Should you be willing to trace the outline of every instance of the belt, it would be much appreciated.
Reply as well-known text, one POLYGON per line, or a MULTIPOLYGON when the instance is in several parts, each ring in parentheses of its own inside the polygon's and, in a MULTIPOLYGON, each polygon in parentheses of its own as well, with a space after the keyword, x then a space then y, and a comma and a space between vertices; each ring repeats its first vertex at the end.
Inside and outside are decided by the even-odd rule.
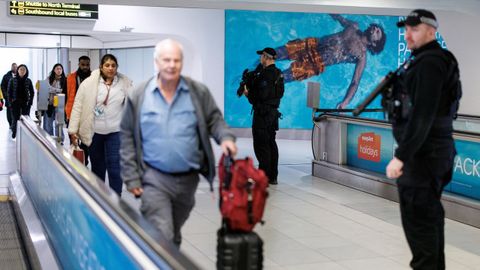
POLYGON ((164 172, 160 170, 156 169, 160 172, 164 174, 168 174, 172 176, 176 176, 178 177, 190 175, 194 174, 198 174, 200 171, 197 169, 190 169, 189 171, 181 172, 164 172))
POLYGON ((163 174, 172 175, 170 176, 175 176, 179 177, 184 176, 195 174, 197 174, 201 171, 198 169, 193 169, 193 168, 187 171, 179 172, 167 172, 159 169, 150 165, 151 164, 145 163, 147 166, 163 174))

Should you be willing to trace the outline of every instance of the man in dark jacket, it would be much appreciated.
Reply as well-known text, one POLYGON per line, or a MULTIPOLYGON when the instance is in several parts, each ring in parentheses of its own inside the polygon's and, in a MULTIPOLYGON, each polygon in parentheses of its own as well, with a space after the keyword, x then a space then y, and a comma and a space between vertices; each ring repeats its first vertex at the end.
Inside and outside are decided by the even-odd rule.
POLYGON ((453 171, 453 162, 456 152, 452 135, 452 122, 458 106, 459 95, 455 95, 455 90, 458 80, 458 66, 453 54, 441 48, 437 42, 435 35, 438 24, 434 14, 426 10, 414 10, 404 20, 397 23, 398 27, 405 27, 405 37, 408 47, 412 52, 412 60, 400 77, 402 89, 398 89, 408 96, 409 102, 404 102, 401 106, 408 106, 408 114, 393 121, 393 132, 398 145, 393 158, 386 168, 388 178, 398 178, 397 182, 399 194, 401 216, 403 228, 413 256, 410 265, 413 269, 445 269, 444 244, 444 210, 440 200, 443 189, 451 180, 453 171))
POLYGON ((129 191, 136 196, 142 196, 141 210, 148 220, 160 230, 166 238, 178 246, 181 244, 181 230, 195 204, 195 193, 199 180, 200 172, 208 181, 213 192, 212 182, 215 174, 215 159, 210 140, 210 135, 219 143, 224 153, 235 155, 237 151, 235 137, 226 124, 208 88, 203 84, 181 75, 183 60, 183 48, 177 41, 168 39, 160 42, 155 48, 155 65, 158 72, 157 76, 140 85, 128 94, 120 126, 121 146, 120 150, 121 162, 121 176, 129 191))
POLYGON ((269 183, 273 185, 277 185, 278 169, 278 148, 275 139, 278 128, 278 122, 280 115, 278 109, 284 90, 284 85, 283 74, 275 65, 276 51, 272 48, 267 48, 256 52, 260 55, 260 64, 254 72, 255 73, 251 82, 247 82, 244 93, 253 108, 253 117, 252 130, 254 150, 256 156, 259 162, 259 168, 264 170, 269 179, 269 183))
POLYGON ((2 89, 5 102, 6 111, 7 119, 10 127, 11 129, 12 123, 12 113, 11 106, 8 101, 8 84, 10 80, 11 79, 16 76, 17 69, 17 65, 16 63, 12 63, 11 68, 11 70, 4 75, 1 82, 1 89, 2 89))

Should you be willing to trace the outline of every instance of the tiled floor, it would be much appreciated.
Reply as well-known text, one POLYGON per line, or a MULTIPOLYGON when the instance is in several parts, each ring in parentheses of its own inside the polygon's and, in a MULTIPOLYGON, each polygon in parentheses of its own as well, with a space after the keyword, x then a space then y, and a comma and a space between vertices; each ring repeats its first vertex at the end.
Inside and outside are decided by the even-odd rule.
MULTIPOLYGON (((311 146, 309 141, 298 141, 278 140, 280 152, 279 185, 271 187, 264 218, 266 222, 264 226, 258 225, 255 229, 264 240, 265 257, 264 264, 266 270, 277 269, 325 269, 329 270, 352 269, 358 270, 409 269, 410 252, 404 237, 400 222, 398 204, 375 196, 311 176, 311 146)), ((197 204, 183 231, 184 239, 182 250, 205 269, 215 269, 216 253, 216 231, 220 225, 220 217, 217 205, 218 195, 213 200, 207 184, 202 182, 196 196, 197 204)), ((446 245, 447 269, 461 270, 472 269, 480 269, 480 229, 449 220, 446 220, 446 245)), ((254 155, 250 139, 239 139, 240 152, 238 156, 254 155)))
MULTIPOLYGON (((309 141, 297 141, 279 140, 280 157, 279 176, 279 185, 271 187, 264 218, 266 222, 264 226, 257 225, 255 229, 265 241, 265 269, 299 270, 316 269, 334 270, 347 269, 361 270, 408 269, 410 254, 400 224, 398 207, 396 203, 311 176, 311 146, 309 141)), ((220 225, 220 217, 218 209, 218 196, 213 197, 206 182, 202 180, 196 196, 196 205, 183 230, 184 239, 181 250, 204 269, 215 269, 216 253, 216 231, 220 225)), ((480 269, 480 230, 448 219, 446 225, 446 243, 447 269, 459 270, 480 269)), ((0 115, 0 185, 6 182, 8 174, 15 169, 14 148, 15 142, 10 139, 10 134, 6 126, 5 110, 0 115)), ((238 139, 240 151, 238 158, 253 154, 251 139, 238 139)), ((126 198, 133 201, 125 191, 126 198)), ((217 146, 216 153, 221 152, 217 146)))

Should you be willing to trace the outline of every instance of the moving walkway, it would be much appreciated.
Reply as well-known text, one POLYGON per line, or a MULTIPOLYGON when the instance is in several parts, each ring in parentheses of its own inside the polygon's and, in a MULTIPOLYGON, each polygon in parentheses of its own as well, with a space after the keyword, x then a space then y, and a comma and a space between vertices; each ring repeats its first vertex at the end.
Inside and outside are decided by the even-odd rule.
POLYGON ((0 210, 0 268, 7 269, 199 269, 190 260, 179 252, 177 248, 163 238, 162 234, 144 220, 140 213, 126 201, 120 198, 82 164, 74 158, 70 154, 62 145, 49 136, 29 118, 23 116, 18 123, 19 127, 16 142, 16 172, 10 176, 7 194, 1 195, 0 210))

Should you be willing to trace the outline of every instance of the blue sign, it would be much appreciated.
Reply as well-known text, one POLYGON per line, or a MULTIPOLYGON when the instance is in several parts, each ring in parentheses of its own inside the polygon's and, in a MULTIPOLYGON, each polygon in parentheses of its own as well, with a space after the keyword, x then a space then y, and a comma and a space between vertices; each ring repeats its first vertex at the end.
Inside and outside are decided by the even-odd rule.
POLYGON ((452 182, 450 184, 451 188, 451 192, 468 196, 473 198, 480 199, 480 145, 478 142, 474 142, 459 140, 455 141, 457 151, 457 155, 454 162, 454 174, 452 182))
POLYGON ((347 164, 356 167, 385 174, 385 169, 388 163, 393 157, 394 146, 395 146, 393 137, 390 129, 386 128, 372 127, 353 124, 347 124, 347 164))
MULTIPOLYGON (((354 167, 385 174, 386 167, 393 156, 394 150, 397 146, 389 128, 372 127, 353 124, 347 124, 347 164, 354 167)), ((480 143, 461 140, 455 140, 457 152, 454 163, 454 171, 453 178, 450 184, 446 186, 444 190, 480 200, 480 143)))
POLYGON ((59 169, 58 165, 51 157, 47 158, 42 145, 30 138, 28 134, 22 132, 19 137, 22 141, 21 157, 22 177, 31 198, 46 230, 57 257, 63 269, 141 269, 141 266, 136 263, 136 259, 131 257, 129 252, 123 248, 111 231, 103 224, 90 207, 67 179, 72 177, 63 170, 59 169))

